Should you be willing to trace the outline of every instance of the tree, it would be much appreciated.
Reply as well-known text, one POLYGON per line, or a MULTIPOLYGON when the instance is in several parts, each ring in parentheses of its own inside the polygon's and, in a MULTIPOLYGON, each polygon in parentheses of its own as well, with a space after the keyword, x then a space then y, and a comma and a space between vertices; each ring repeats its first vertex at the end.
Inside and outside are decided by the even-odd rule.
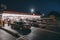
POLYGON ((53 15, 57 16, 55 17, 60 17, 60 13, 56 11, 51 11, 48 15, 48 16, 53 15))
POLYGON ((60 19, 60 13, 56 11, 52 11, 48 14, 48 18, 50 15, 54 15, 57 19, 60 19))

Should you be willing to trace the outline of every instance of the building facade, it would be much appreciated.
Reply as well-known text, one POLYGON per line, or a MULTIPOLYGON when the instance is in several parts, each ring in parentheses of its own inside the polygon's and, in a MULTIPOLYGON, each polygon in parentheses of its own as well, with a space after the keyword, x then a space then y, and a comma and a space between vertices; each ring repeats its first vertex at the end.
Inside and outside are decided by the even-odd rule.
POLYGON ((19 22, 21 18, 24 22, 26 19, 35 20, 40 19, 40 15, 33 14, 29 13, 22 12, 10 11, 4 11, 2 14, 2 24, 5 25, 3 24, 8 24, 8 22, 18 21, 19 22))

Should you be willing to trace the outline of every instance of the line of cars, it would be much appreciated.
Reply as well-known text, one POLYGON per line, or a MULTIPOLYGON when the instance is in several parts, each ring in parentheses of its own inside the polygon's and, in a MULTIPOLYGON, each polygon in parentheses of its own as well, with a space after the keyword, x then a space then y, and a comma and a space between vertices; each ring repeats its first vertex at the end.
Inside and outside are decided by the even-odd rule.
POLYGON ((47 18, 42 18, 39 20, 27 20, 31 26, 37 27, 41 27, 44 28, 48 26, 51 26, 52 24, 52 26, 55 25, 57 25, 51 20, 53 19, 47 18))
MULTIPOLYGON (((48 19, 46 19, 44 18, 40 20, 33 20, 29 19, 25 21, 19 22, 13 22, 16 23, 12 25, 17 26, 24 26, 21 28, 29 29, 32 27, 30 26, 38 27, 48 24, 48 23, 51 19, 46 18, 48 19)), ((11 27, 14 28, 16 27, 11 27)))
POLYGON ((34 27, 42 27, 45 28, 47 26, 47 24, 49 24, 49 23, 52 20, 48 18, 45 19, 45 18, 42 18, 41 20, 31 20, 31 19, 29 19, 25 21, 15 22, 14 23, 11 23, 11 27, 12 29, 17 30, 21 32, 21 30, 23 35, 25 35, 25 33, 29 32, 29 33, 31 32, 31 28, 33 25, 34 27), (25 31, 23 32, 23 31, 25 31), (23 33, 24 33, 24 34, 23 33))

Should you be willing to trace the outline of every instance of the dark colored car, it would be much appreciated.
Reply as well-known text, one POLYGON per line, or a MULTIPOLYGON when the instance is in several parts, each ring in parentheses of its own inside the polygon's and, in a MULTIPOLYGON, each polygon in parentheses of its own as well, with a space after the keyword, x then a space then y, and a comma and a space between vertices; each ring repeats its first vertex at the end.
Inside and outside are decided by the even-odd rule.
POLYGON ((45 28, 54 24, 52 24, 52 19, 48 18, 42 18, 41 20, 41 24, 38 24, 43 28, 45 28))
POLYGON ((18 31, 20 34, 25 35, 30 33, 31 32, 31 28, 30 30, 31 26, 30 25, 24 22, 16 22, 13 24, 11 24, 11 28, 18 31))
POLYGON ((31 22, 28 24, 32 25, 30 26, 39 27, 39 23, 41 23, 36 20, 28 20, 31 22))

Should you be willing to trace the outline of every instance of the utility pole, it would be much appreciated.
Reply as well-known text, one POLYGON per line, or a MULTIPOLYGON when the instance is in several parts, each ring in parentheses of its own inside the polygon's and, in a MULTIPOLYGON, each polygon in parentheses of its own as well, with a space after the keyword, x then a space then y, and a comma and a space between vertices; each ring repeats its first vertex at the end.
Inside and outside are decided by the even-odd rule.
POLYGON ((0 26, 2 26, 3 25, 2 16, 3 11, 7 8, 6 5, 2 4, 0 6, 0 26))

